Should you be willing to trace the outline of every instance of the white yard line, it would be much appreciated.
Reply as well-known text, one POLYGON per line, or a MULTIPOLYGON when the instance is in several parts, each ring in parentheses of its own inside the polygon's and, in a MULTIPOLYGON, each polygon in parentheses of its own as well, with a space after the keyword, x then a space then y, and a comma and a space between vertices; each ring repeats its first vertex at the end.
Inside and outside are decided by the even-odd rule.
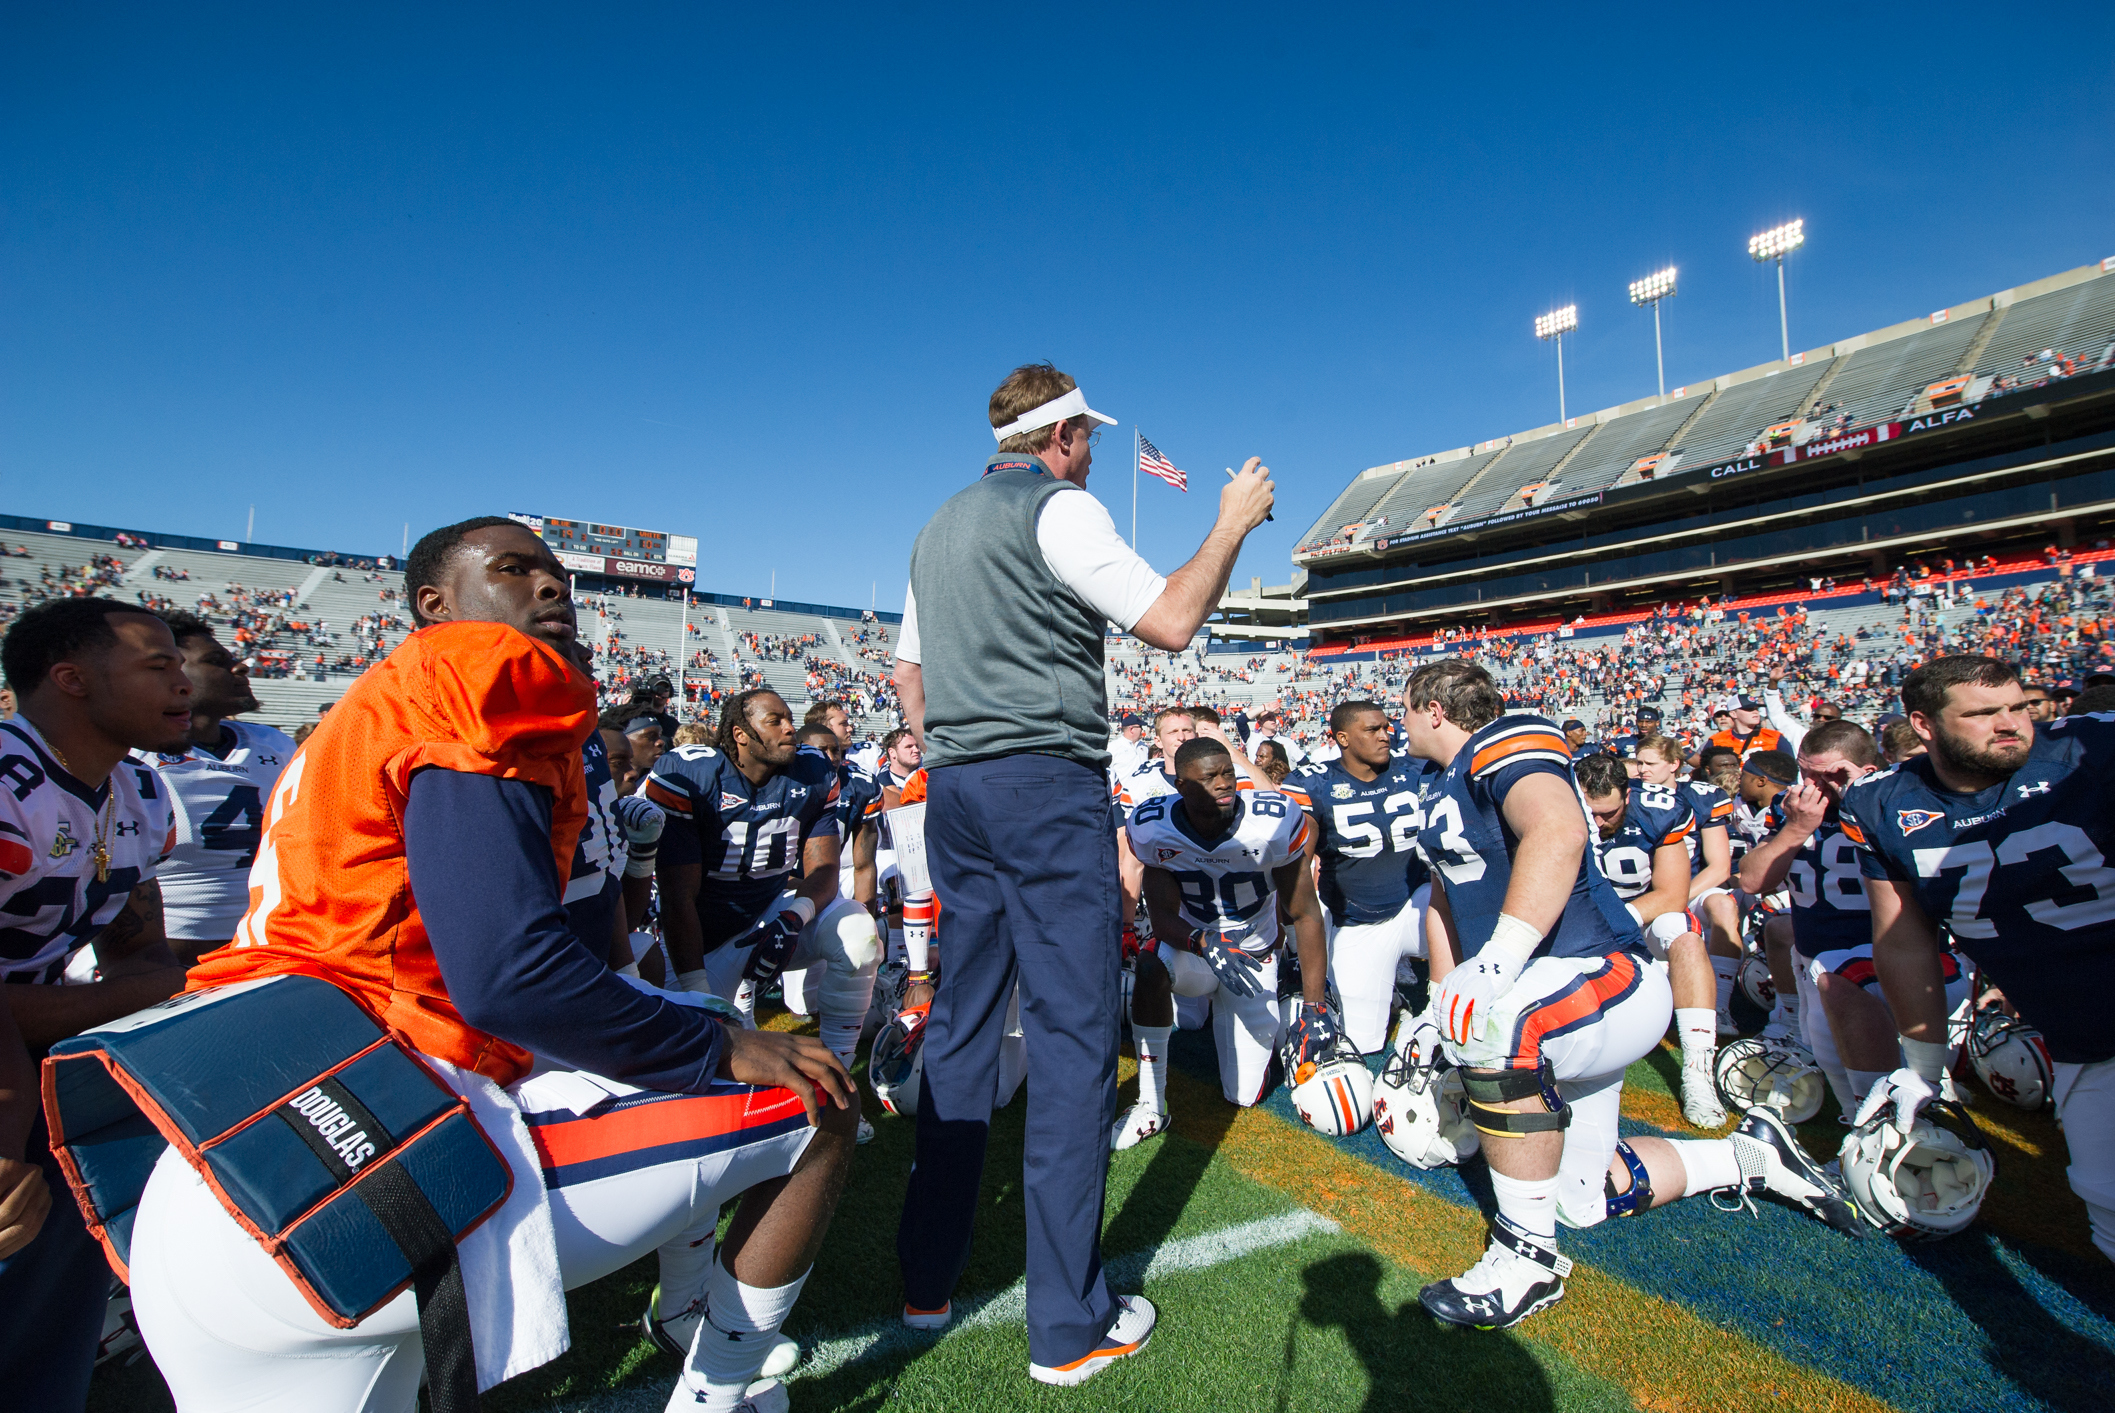
MULTIPOLYGON (((1134 1289, 1164 1277, 1211 1268, 1255 1252, 1293 1243, 1309 1236, 1340 1231, 1336 1223, 1302 1208, 1168 1243, 1152 1250, 1137 1252, 1107 1262, 1105 1269, 1110 1285, 1134 1289)), ((893 1318, 879 1320, 850 1333, 804 1344, 802 1362, 787 1378, 788 1382, 827 1375, 873 1355, 921 1351, 963 1332, 1025 1321, 1025 1283, 1018 1282, 1004 1291, 956 1301, 956 1320, 940 1335, 912 1331, 893 1318)), ((645 1413, 665 1407, 668 1392, 642 1389, 609 1393, 584 1400, 554 1402, 551 1413, 645 1413)))

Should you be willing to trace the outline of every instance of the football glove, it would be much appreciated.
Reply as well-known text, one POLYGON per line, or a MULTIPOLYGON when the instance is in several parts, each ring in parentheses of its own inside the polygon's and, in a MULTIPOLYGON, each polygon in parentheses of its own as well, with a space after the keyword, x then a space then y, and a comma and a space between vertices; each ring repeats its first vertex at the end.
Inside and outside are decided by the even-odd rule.
POLYGON ((654 869, 659 839, 665 827, 666 813, 657 805, 641 796, 623 796, 615 802, 613 813, 627 843, 628 857, 625 871, 626 877, 641 878, 652 876, 654 869))
POLYGON ((1140 949, 1140 937, 1134 925, 1126 924, 1122 930, 1120 963, 1127 966, 1135 961, 1140 949))
POLYGON ((1875 1084, 1859 1108, 1852 1128, 1861 1128, 1892 1101, 1894 1105, 1893 1124, 1903 1135, 1908 1136, 1915 1126, 1919 1112, 1925 1104, 1938 1097, 1936 1087, 1911 1068, 1901 1068, 1886 1076, 1875 1084))
POLYGON ((1283 1061, 1289 1075, 1301 1075, 1309 1065, 1317 1065, 1327 1060, 1338 1048, 1339 1032, 1334 1015, 1328 1007, 1313 1007, 1302 1005, 1288 1027, 1283 1045, 1283 1061))
POLYGON ((1214 928, 1192 934, 1190 949, 1201 955, 1211 968, 1222 986, 1233 996, 1247 998, 1256 995, 1261 988, 1262 960, 1229 942, 1223 933, 1214 928))
POLYGON ((1431 1009, 1445 1039, 1457 1049, 1471 1045, 1482 1036, 1484 1024, 1496 1001, 1510 991, 1523 969, 1523 962, 1508 952, 1487 947, 1476 956, 1460 964, 1443 979, 1431 1009))
POLYGON ((742 972, 744 979, 755 983, 759 990, 777 978, 796 949, 804 923, 798 913, 789 909, 780 912, 756 930, 754 949, 742 972))

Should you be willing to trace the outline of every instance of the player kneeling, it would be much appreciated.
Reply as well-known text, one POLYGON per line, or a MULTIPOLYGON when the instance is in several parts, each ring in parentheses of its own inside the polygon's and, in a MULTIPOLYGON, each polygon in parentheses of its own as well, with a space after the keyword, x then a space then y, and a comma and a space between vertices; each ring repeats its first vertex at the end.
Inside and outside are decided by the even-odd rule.
POLYGON ((1447 659, 1418 669, 1406 689, 1404 731, 1409 750, 1442 767, 1426 786, 1418 846, 1432 862, 1436 884, 1428 926, 1434 950, 1462 959, 1440 980, 1432 1008, 1449 1059, 1458 1064, 1500 1207, 1488 1250, 1466 1273, 1425 1287, 1420 1302, 1442 1322, 1502 1329, 1561 1299, 1570 1263, 1557 1252, 1556 1225, 1588 1226, 1702 1192, 1775 1193, 1846 1231, 1858 1230, 1857 1215, 1772 1109, 1758 1107, 1726 1140, 1621 1139, 1618 1127, 1623 1072, 1659 1042, 1674 1009, 1668 983, 1649 963, 1641 930, 1601 872, 1589 843, 1595 831, 1570 772, 1570 752, 1557 725, 1537 715, 1502 715, 1502 701, 1487 672, 1468 662, 1447 659))
POLYGON ((1159 942, 1139 952, 1131 1020, 1139 1061, 1140 1098, 1116 1125, 1111 1144, 1121 1150, 1168 1128, 1165 1073, 1175 994, 1210 998, 1224 1096, 1235 1105, 1251 1106, 1260 1100, 1281 1028, 1278 980, 1281 903, 1294 928, 1309 1012, 1322 1013, 1327 965, 1320 910, 1304 859, 1311 826, 1298 806, 1277 791, 1242 791, 1231 755, 1222 743, 1202 736, 1183 743, 1175 753, 1176 795, 1148 799, 1134 808, 1127 826, 1130 847, 1144 866, 1143 895, 1159 942))
MULTIPOLYGON (((494 517, 434 532, 411 554, 406 582, 421 629, 351 689, 286 770, 272 796, 254 875, 259 889, 233 943, 192 971, 189 986, 235 999, 260 986, 297 998, 313 978, 331 983, 387 1028, 361 1056, 397 1048, 464 1100, 485 1137, 421 1165, 422 1128, 397 1141, 374 1124, 403 1093, 359 1092, 365 1057, 317 1074, 313 1089, 241 1129, 283 1157, 244 1176, 241 1144, 212 1149, 213 1188, 175 1146, 162 1153, 139 1198, 129 1253, 139 1329, 181 1409, 410 1413, 429 1374, 436 1407, 467 1407, 478 1392, 565 1352, 565 1293, 658 1250, 664 1321, 689 1335, 670 1409, 783 1410, 783 1386, 755 1380, 820 1248, 848 1171, 856 1109, 845 1069, 817 1040, 750 1032, 615 975, 570 926, 560 890, 586 811, 580 743, 594 725, 594 686, 578 665, 566 573, 536 535, 494 517), (368 1202, 390 1238, 356 1221, 323 1249, 336 1272, 278 1263, 222 1201, 270 1205, 341 1191, 340 1216, 368 1202), (447 1280, 423 1257, 414 1262, 417 1292, 382 1282, 379 1305, 327 1320, 317 1290, 365 1287, 413 1239, 451 1258, 447 1280), (479 1165, 502 1202, 457 1221, 479 1165), (716 1253, 714 1232, 722 1203, 743 1201, 716 1253)), ((233 1044, 196 1060, 202 1094, 233 1044)), ((200 998, 191 1024, 240 1002, 200 998)))

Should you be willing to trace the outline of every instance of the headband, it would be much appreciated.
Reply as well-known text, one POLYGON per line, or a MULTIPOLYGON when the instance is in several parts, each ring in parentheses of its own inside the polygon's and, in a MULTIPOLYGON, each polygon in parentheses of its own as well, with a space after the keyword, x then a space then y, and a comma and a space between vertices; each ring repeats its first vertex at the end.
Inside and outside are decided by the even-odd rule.
POLYGON ((996 440, 1002 442, 1009 437, 1033 431, 1079 416, 1085 416, 1105 425, 1116 425, 1116 420, 1087 407, 1083 392, 1076 387, 1071 391, 1024 414, 1011 423, 992 429, 996 440))

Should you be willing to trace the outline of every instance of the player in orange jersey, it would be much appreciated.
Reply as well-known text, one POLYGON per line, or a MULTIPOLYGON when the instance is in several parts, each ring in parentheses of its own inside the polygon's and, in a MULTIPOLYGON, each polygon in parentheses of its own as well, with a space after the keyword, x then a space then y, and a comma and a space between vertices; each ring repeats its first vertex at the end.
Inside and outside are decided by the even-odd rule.
MULTIPOLYGON (((233 943, 191 972, 193 989, 294 972, 333 981, 428 1059, 465 1098, 516 1171, 507 1204, 460 1243, 481 1389, 546 1361, 566 1349, 563 1293, 658 1249, 662 1266, 656 1334, 686 1351, 671 1405, 717 1413, 784 1408, 783 1387, 756 1378, 811 1266, 845 1180, 856 1110, 845 1071, 818 1041, 724 1026, 706 1006, 619 978, 576 932, 561 897, 584 812, 581 743, 595 723, 593 686, 581 669, 566 573, 537 535, 493 516, 434 531, 409 558, 406 587, 421 629, 349 691, 286 769, 269 803, 250 906, 233 943), (717 1256, 712 1238, 721 1203, 748 1194, 717 1256)), ((146 1343, 186 1413, 237 1408, 333 1413, 412 1408, 423 1365, 415 1305, 408 1292, 350 1330, 328 1326, 178 1157, 166 1155, 141 1200, 132 1250, 135 1308, 146 1343)))

